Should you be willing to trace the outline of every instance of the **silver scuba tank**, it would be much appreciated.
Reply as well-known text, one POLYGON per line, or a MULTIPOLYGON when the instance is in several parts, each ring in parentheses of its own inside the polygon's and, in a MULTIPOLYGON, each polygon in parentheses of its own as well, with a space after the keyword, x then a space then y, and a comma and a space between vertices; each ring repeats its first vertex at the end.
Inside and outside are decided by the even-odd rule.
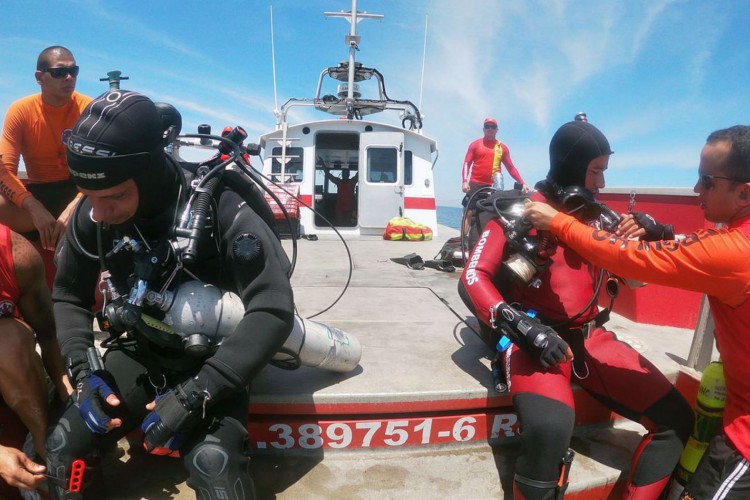
MULTIPOLYGON (((161 309, 167 311, 163 323, 171 327, 175 333, 183 338, 186 350, 199 350, 206 346, 217 346, 234 331, 235 327, 244 316, 245 308, 239 296, 216 286, 198 281, 190 281, 180 285, 176 291, 166 294, 160 302, 161 309)), ((295 366, 289 363, 290 358, 296 360, 298 364, 339 372, 349 372, 357 366, 361 357, 361 345, 356 337, 339 329, 295 315, 294 327, 283 347, 273 359, 287 366, 295 366)))

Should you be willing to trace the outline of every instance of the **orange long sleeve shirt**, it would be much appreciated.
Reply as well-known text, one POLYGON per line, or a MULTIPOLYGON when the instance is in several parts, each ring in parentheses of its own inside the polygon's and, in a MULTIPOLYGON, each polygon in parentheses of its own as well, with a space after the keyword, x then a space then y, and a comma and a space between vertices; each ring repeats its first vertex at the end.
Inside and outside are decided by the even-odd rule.
POLYGON ((750 299, 750 217, 734 221, 726 228, 702 230, 691 234, 681 241, 655 242, 630 241, 600 230, 595 230, 562 213, 552 219, 550 230, 581 255, 593 262, 622 277, 700 292, 707 294, 716 327, 716 340, 724 365, 727 390, 727 397, 723 420, 724 431, 729 439, 745 458, 750 460, 750 299))
POLYGON ((65 180, 69 178, 65 142, 73 126, 83 110, 92 99, 79 93, 74 93, 69 103, 60 107, 53 107, 42 102, 41 94, 34 94, 15 101, 9 108, 6 114, 0 145, 0 192, 18 206, 30 195, 18 177, 19 159, 23 157, 29 183, 45 183, 65 180))

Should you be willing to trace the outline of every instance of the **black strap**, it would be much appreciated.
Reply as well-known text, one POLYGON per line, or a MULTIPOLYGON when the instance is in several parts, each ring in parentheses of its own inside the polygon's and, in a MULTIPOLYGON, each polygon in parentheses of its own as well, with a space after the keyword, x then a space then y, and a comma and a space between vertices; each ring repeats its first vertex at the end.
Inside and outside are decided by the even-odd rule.
POLYGON ((557 481, 540 481, 536 480, 520 475, 517 472, 514 477, 514 481, 534 488, 543 489, 557 488, 557 481))
POLYGON ((586 353, 584 343, 585 339, 583 330, 581 328, 567 329, 567 339, 570 347, 573 353, 574 358, 572 362, 574 370, 576 374, 581 374, 586 372, 586 353))

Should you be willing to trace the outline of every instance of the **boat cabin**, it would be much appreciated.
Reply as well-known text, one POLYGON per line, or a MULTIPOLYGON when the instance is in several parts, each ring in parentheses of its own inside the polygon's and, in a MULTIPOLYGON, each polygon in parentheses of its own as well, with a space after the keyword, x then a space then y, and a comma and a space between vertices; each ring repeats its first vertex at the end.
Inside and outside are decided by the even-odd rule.
POLYGON ((324 69, 320 74, 315 97, 310 99, 290 99, 276 112, 276 130, 260 136, 259 143, 265 157, 262 170, 269 188, 278 194, 284 206, 296 213, 293 200, 297 195, 299 231, 303 234, 339 233, 356 235, 382 234, 389 220, 395 217, 406 217, 428 226, 437 235, 436 207, 433 169, 437 156, 437 142, 422 135, 422 117, 417 107, 409 101, 390 99, 386 92, 383 76, 377 69, 365 67, 354 59, 362 38, 356 33, 357 22, 367 18, 382 18, 382 15, 357 12, 355 3, 351 12, 326 12, 325 16, 344 18, 350 23, 350 33, 344 38, 349 50, 348 60, 324 69), (296 107, 308 107, 339 118, 290 124, 287 112, 296 107), (397 115, 401 125, 368 119, 371 114, 397 115))
POLYGON ((301 202, 299 213, 301 234, 319 234, 333 231, 331 225, 344 234, 381 234, 390 218, 399 216, 408 217, 437 231, 434 179, 432 169, 436 142, 416 132, 383 123, 361 120, 335 119, 297 124, 261 136, 260 145, 266 153, 262 173, 289 191, 298 195, 301 202))

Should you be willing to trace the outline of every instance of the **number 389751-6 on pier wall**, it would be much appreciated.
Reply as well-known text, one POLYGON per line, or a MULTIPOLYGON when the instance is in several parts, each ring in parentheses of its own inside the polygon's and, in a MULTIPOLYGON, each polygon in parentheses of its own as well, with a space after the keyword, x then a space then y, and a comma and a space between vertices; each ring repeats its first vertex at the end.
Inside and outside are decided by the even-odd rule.
POLYGON ((342 449, 407 446, 437 444, 447 444, 471 441, 487 441, 492 442, 515 436, 518 432, 517 416, 512 413, 479 413, 468 415, 451 415, 445 416, 328 421, 307 419, 286 419, 282 422, 275 422, 272 417, 252 421, 248 424, 250 447, 258 450, 313 449, 342 449))

